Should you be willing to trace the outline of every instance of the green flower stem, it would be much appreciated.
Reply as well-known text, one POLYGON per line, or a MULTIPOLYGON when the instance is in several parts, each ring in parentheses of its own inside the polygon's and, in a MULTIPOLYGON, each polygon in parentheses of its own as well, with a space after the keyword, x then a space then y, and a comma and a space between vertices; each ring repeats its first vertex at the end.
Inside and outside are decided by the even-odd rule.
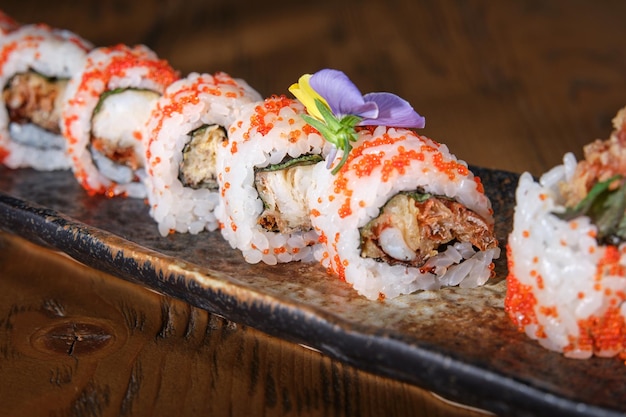
POLYGON ((556 216, 563 220, 568 221, 580 216, 584 215, 588 216, 598 229, 598 233, 597 240, 602 244, 606 243, 616 245, 626 240, 626 182, 621 175, 616 175, 604 181, 596 183, 591 189, 585 198, 574 207, 570 207, 561 213, 555 213, 556 216), (616 184, 613 183, 620 180, 620 183, 616 184))
POLYGON ((303 119, 314 128, 318 130, 321 135, 338 149, 343 150, 342 158, 338 165, 331 171, 334 176, 347 161, 349 153, 352 148, 351 142, 357 142, 358 136, 355 127, 363 119, 355 115, 347 115, 339 119, 333 114, 329 107, 322 103, 319 99, 315 99, 316 106, 322 116, 323 121, 308 115, 302 115, 303 119))

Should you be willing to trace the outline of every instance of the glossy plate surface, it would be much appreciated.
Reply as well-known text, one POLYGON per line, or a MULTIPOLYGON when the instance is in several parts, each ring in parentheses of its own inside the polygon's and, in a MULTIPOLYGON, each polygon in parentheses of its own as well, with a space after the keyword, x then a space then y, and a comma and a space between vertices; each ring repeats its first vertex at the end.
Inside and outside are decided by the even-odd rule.
MULTIPOLYGON (((318 264, 250 265, 215 232, 204 232, 197 235, 173 234, 165 238, 160 236, 143 200, 89 196, 80 187, 70 172, 38 172, 31 170, 10 170, 0 167, 0 228, 64 252, 83 263, 186 301, 193 305, 276 336, 312 347, 334 358, 368 371, 417 385, 449 399, 509 416, 526 415, 616 416, 626 413, 626 365, 617 359, 572 360, 544 349, 512 327, 503 310, 506 281, 506 261, 504 253, 496 265, 496 276, 483 287, 472 289, 448 288, 434 292, 421 292, 382 302, 365 300, 344 283, 329 275, 318 264)), ((471 167, 481 178, 495 210, 498 238, 503 249, 511 224, 518 174, 471 167)))

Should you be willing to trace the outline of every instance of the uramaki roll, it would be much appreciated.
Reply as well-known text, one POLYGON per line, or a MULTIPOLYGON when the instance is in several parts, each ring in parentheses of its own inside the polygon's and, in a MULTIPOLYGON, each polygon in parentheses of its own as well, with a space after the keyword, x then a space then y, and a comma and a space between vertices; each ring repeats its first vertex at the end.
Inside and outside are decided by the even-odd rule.
POLYGON ((61 114, 65 101, 66 88, 69 81, 82 67, 87 51, 92 47, 89 43, 69 31, 55 29, 44 25, 24 25, 0 37, 0 87, 2 94, 0 101, 0 159, 3 164, 11 168, 24 168, 29 167, 39 170, 69 169, 71 164, 67 155, 67 145, 61 133, 61 114))
POLYGON ((148 125, 148 133, 146 149, 146 161, 147 171, 146 184, 151 216, 157 221, 159 232, 164 236, 172 231, 196 234, 203 230, 215 230, 218 224, 213 211, 219 200, 216 165, 216 151, 223 141, 228 140, 226 130, 239 115, 242 106, 263 99, 245 81, 233 78, 226 73, 206 74, 191 73, 187 77, 172 83, 155 103, 148 125))
POLYGON ((464 162, 456 159, 444 145, 417 134, 413 130, 382 127, 358 129, 359 138, 348 156, 347 161, 335 175, 323 164, 316 165, 312 175, 315 179, 308 194, 312 223, 323 244, 316 248, 315 255, 327 269, 352 285, 355 290, 369 299, 391 298, 419 290, 432 290, 447 286, 475 287, 484 284, 492 274, 492 260, 500 255, 493 227, 494 223, 490 201, 485 195, 479 178, 475 177, 464 162))
POLYGON ((326 142, 317 131, 304 122, 301 116, 305 111, 301 103, 283 96, 274 96, 257 103, 245 106, 240 117, 233 122, 228 131, 229 139, 218 148, 217 160, 220 191, 220 203, 215 210, 223 237, 235 248, 239 249, 247 262, 273 264, 294 261, 313 261, 312 247, 318 243, 318 237, 311 225, 305 192, 310 186, 312 179, 310 174, 315 164, 322 160, 326 142))
POLYGON ((584 147, 585 158, 579 162, 571 152, 564 156, 563 163, 546 172, 537 182, 528 172, 521 175, 517 190, 513 226, 507 245, 509 269, 505 308, 514 324, 544 347, 562 353, 567 357, 583 359, 596 355, 606 357, 618 355, 626 359, 626 193, 626 109, 622 109, 614 119, 614 131, 608 140, 597 140, 584 147))
POLYGON ((145 199, 145 155, 144 138, 146 134, 146 124, 155 101, 162 95, 166 87, 179 78, 178 73, 165 60, 159 59, 153 51, 144 45, 129 46, 121 45, 95 48, 86 57, 85 64, 68 85, 67 104, 63 111, 63 132, 66 137, 74 175, 85 190, 92 194, 103 194, 111 197, 120 195, 145 199))
POLYGON ((10 16, 1 10, 0 11, 0 38, 5 35, 19 28, 20 24, 14 19, 10 16))

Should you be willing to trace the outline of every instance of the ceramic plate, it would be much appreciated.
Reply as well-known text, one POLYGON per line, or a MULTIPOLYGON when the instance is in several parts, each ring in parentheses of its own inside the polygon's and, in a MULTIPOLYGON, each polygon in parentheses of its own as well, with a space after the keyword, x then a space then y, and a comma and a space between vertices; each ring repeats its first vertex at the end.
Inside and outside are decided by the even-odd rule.
MULTIPOLYGON (((250 265, 215 232, 160 236, 143 200, 87 196, 69 172, 41 172, 0 168, 0 227, 35 242, 55 248, 90 266, 186 301, 193 305, 273 335, 314 348, 336 359, 368 371, 420 386, 448 399, 508 416, 525 415, 616 416, 626 412, 626 365, 616 359, 573 360, 543 349, 511 325, 503 309, 505 291, 506 261, 504 254, 496 265, 496 276, 483 287, 472 289, 448 288, 438 291, 419 292, 383 302, 366 300, 344 283, 329 275, 318 264, 250 265)), ((517 174, 473 167, 473 171, 480 176, 494 207, 500 244, 503 248, 511 225, 517 174)))

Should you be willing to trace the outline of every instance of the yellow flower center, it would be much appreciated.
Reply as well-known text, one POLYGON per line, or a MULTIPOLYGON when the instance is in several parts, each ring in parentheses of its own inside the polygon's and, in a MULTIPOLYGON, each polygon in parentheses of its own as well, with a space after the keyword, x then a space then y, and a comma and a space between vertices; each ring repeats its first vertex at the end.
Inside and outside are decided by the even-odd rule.
POLYGON ((304 105, 309 115, 321 121, 325 120, 319 111, 315 102, 316 99, 323 103, 326 107, 330 109, 330 107, 324 98, 319 95, 310 85, 311 74, 304 74, 299 78, 298 82, 293 84, 289 87, 289 91, 304 105))

